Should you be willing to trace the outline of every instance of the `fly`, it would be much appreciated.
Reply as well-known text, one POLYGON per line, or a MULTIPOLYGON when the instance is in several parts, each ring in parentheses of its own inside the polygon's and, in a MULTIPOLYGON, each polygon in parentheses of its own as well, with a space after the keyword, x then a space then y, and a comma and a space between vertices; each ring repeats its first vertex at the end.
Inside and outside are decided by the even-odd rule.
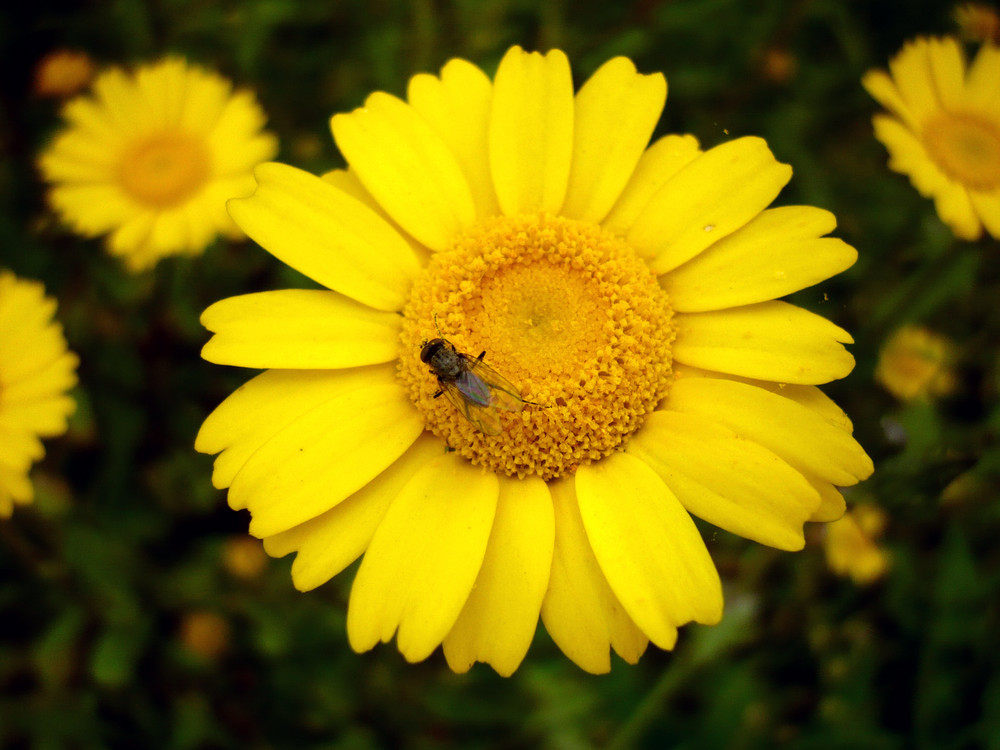
POLYGON ((450 342, 443 338, 436 338, 423 343, 420 356, 421 360, 430 366, 432 374, 436 376, 440 389, 434 397, 446 395, 464 417, 485 434, 493 436, 500 434, 504 430, 496 410, 520 412, 526 402, 520 397, 518 389, 505 378, 483 362, 485 351, 474 358, 458 351, 450 342))

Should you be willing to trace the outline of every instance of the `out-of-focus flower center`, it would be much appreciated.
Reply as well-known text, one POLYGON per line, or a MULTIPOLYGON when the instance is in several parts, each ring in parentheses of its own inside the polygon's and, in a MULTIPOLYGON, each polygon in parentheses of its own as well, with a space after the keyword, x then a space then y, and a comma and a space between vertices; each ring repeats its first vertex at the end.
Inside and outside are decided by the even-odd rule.
POLYGON ((129 195, 139 202, 155 208, 169 208, 184 201, 205 184, 209 172, 210 156, 205 144, 195 137, 179 132, 163 132, 143 138, 126 148, 122 155, 119 168, 119 176, 122 187, 129 195))
POLYGON ((491 218, 458 238, 453 247, 435 255, 414 287, 404 314, 399 374, 415 405, 425 416, 427 427, 470 461, 509 475, 557 478, 615 451, 669 392, 672 373, 671 347, 675 334, 669 300, 643 261, 624 242, 594 224, 543 215, 491 218), (522 411, 496 410, 504 429, 498 436, 487 435, 476 428, 448 398, 433 398, 442 386, 420 356, 423 343, 441 336, 472 360, 485 351, 484 362, 518 389, 526 403, 522 411))
POLYGON ((1000 187, 1000 129, 996 123, 975 113, 955 112, 943 112, 929 121, 924 129, 924 139, 931 156, 941 169, 952 178, 976 190, 990 191, 1000 187))

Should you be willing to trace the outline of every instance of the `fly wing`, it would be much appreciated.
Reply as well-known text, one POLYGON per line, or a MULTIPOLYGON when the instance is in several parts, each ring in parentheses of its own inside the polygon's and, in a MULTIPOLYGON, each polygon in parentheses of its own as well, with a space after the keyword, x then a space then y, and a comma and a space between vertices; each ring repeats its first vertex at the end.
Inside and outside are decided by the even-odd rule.
POLYGON ((482 361, 477 359, 467 358, 469 372, 474 374, 487 386, 491 394, 490 405, 512 412, 518 412, 523 409, 524 403, 519 390, 513 384, 482 361))
POLYGON ((452 403, 467 420, 485 434, 492 436, 498 435, 504 430, 494 406, 488 403, 484 405, 473 401, 461 391, 455 383, 442 383, 441 387, 444 393, 452 403))

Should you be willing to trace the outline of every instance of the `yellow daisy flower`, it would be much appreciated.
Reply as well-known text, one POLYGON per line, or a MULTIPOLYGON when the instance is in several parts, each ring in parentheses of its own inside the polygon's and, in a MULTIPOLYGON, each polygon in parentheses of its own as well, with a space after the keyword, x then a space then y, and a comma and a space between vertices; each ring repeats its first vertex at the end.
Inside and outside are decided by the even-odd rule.
POLYGON ((948 395, 956 387, 956 378, 952 367, 954 359, 954 347, 951 341, 923 327, 910 325, 897 330, 881 348, 874 378, 897 398, 904 401, 915 399, 948 395))
POLYGON ((600 68, 574 96, 569 61, 558 49, 543 55, 513 48, 504 56, 494 80, 463 59, 410 79, 407 101, 374 92, 361 109, 332 117, 332 134, 351 168, 319 178, 278 163, 259 166, 255 195, 228 204, 233 218, 265 249, 330 290, 283 290, 230 298, 210 306, 201 320, 215 334, 202 352, 212 362, 267 369, 230 396, 203 424, 195 448, 218 454, 212 481, 252 515, 250 530, 273 556, 298 552, 291 572, 297 589, 312 590, 364 555, 351 591, 347 626, 350 645, 360 652, 394 637, 406 660, 423 660, 441 643, 449 666, 461 673, 478 660, 509 676, 525 656, 540 617, 559 648, 589 673, 610 670, 610 650, 635 663, 650 642, 670 650, 684 622, 716 623, 722 615, 721 582, 689 512, 735 533, 787 550, 803 547, 802 522, 837 518, 844 510, 837 486, 853 484, 873 471, 870 459, 852 438, 849 419, 815 387, 851 371, 850 335, 825 319, 776 299, 850 267, 857 253, 839 239, 823 238, 836 224, 828 211, 796 206, 765 210, 792 175, 759 138, 743 138, 703 151, 692 136, 669 135, 646 147, 666 100, 664 76, 638 74, 630 60, 616 57, 600 68))
POLYGON ((960 238, 973 241, 981 236, 983 227, 995 238, 1000 238, 1000 56, 1000 48, 984 43, 968 71, 962 49, 955 38, 920 38, 908 43, 890 62, 890 72, 871 70, 862 78, 863 87, 892 114, 878 114, 872 118, 876 136, 889 150, 889 168, 906 175, 921 194, 934 199, 939 218, 960 238))
POLYGON ((960 35, 965 39, 977 42, 989 41, 995 44, 1000 42, 1000 15, 994 7, 983 3, 970 2, 955 6, 953 13, 953 17, 959 28, 960 35))
POLYGON ((65 393, 76 384, 77 356, 69 351, 60 325, 53 320, 57 302, 45 296, 42 283, 17 279, 12 273, 4 271, 0 273, 0 518, 10 517, 15 504, 28 504, 33 498, 33 488, 28 475, 31 464, 45 454, 39 438, 56 436, 66 432, 67 417, 75 410, 75 401, 65 393))
POLYGON ((828 564, 831 570, 838 575, 852 578, 859 585, 871 584, 884 576, 889 567, 889 555, 876 544, 886 525, 886 518, 882 509, 869 505, 860 505, 846 513, 843 518, 827 526, 824 544, 828 564))
POLYGON ((65 97, 77 94, 90 83, 95 71, 95 65, 89 56, 82 52, 65 49, 60 49, 46 55, 36 66, 33 90, 38 96, 65 97))
POLYGON ((273 135, 261 131, 266 119, 252 92, 232 90, 230 81, 176 57, 138 68, 132 75, 114 67, 96 78, 92 96, 81 96, 65 104, 63 114, 69 125, 57 135, 38 160, 42 174, 52 185, 48 195, 51 206, 79 235, 94 237, 106 234, 108 251, 121 258, 132 272, 150 268, 163 257, 176 254, 198 255, 219 234, 235 238, 244 236, 225 211, 226 199, 250 194, 253 189, 252 167, 275 156, 278 144, 273 135))

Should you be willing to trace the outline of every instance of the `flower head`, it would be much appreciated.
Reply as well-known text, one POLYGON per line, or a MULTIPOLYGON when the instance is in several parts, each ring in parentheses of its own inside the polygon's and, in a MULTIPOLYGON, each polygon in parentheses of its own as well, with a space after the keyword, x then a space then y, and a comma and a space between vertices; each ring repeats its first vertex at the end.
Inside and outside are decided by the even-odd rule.
POLYGON ((201 253, 218 234, 239 238, 243 235, 226 213, 225 200, 253 192, 252 167, 276 155, 277 139, 261 130, 266 118, 251 92, 233 90, 228 80, 176 57, 138 68, 133 74, 114 68, 100 74, 93 85, 93 95, 79 97, 67 103, 62 113, 68 123, 42 154, 38 162, 45 179, 51 183, 49 202, 62 219, 77 232, 88 237, 107 235, 107 248, 135 272, 151 267, 167 255, 201 253))
POLYGON ((836 226, 828 211, 797 206, 765 210, 792 174, 758 138, 742 138, 705 151, 692 136, 666 136, 646 148, 666 98, 664 77, 639 74, 625 57, 605 63, 574 96, 568 60, 560 51, 529 54, 514 46, 505 56, 493 81, 468 61, 451 60, 438 76, 416 75, 405 100, 375 92, 358 111, 332 117, 333 135, 351 168, 318 178, 279 163, 260 166, 255 195, 229 203, 233 218, 264 248, 329 289, 274 291, 222 300, 205 311, 202 322, 215 333, 202 352, 209 361, 267 369, 228 398, 204 423, 195 447, 217 456, 213 481, 228 490, 231 507, 251 510, 251 530, 274 556, 297 552, 292 579, 302 591, 323 584, 363 554, 348 608, 348 640, 359 651, 392 638, 411 662, 425 658, 441 643, 450 666, 459 672, 482 660, 506 676, 522 662, 540 618, 561 650, 588 672, 608 671, 611 650, 634 663, 650 641, 669 650, 685 622, 715 623, 722 615, 721 582, 689 512, 736 533, 788 550, 803 547, 802 522, 839 517, 844 503, 835 486, 854 484, 873 470, 845 415, 815 387, 852 370, 848 333, 822 318, 776 299, 851 266, 857 253, 840 240, 822 237, 836 226))
POLYGON ((268 559, 259 541, 245 536, 233 536, 225 540, 222 550, 222 560, 223 566, 228 573, 237 578, 248 580, 256 579, 265 571, 268 559))
POLYGON ((859 505, 827 527, 824 543, 828 565, 834 573, 851 578, 860 585, 870 584, 884 576, 889 566, 889 558, 886 552, 878 546, 877 541, 884 529, 886 522, 885 513, 873 505, 859 505))
POLYGON ((965 39, 976 42, 990 42, 994 44, 1000 43, 1000 15, 994 7, 983 3, 973 2, 967 2, 956 6, 953 11, 953 16, 961 35, 965 39))
POLYGON ((952 368, 954 357, 954 346, 949 340, 922 327, 916 326, 906 326, 895 332, 881 348, 874 378, 897 398, 907 401, 919 398, 943 396, 949 394, 955 388, 955 375, 952 368))
POLYGON ((217 613, 205 610, 194 610, 184 614, 180 622, 178 635, 182 647, 187 651, 206 661, 214 661, 222 657, 230 644, 231 638, 231 628, 229 623, 224 617, 217 613))
POLYGON ((94 63, 89 56, 82 52, 64 49, 59 49, 45 56, 37 65, 35 70, 34 91, 38 96, 65 97, 77 94, 90 83, 95 71, 94 63))
POLYGON ((961 239, 978 239, 984 227, 991 236, 1000 238, 1000 109, 1000 48, 984 43, 968 71, 961 47, 955 38, 920 38, 908 43, 890 62, 890 72, 870 70, 861 81, 868 92, 891 112, 873 117, 875 136, 889 149, 889 168, 908 176, 921 195, 933 198, 939 218, 961 239))
POLYGON ((75 410, 75 401, 65 393, 76 384, 77 356, 69 351, 60 325, 52 319, 57 303, 45 295, 41 283, 19 279, 4 270, 0 274, 0 518, 9 517, 15 504, 28 504, 33 498, 33 488, 28 475, 32 463, 45 455, 40 438, 58 436, 66 431, 68 416, 75 410))

